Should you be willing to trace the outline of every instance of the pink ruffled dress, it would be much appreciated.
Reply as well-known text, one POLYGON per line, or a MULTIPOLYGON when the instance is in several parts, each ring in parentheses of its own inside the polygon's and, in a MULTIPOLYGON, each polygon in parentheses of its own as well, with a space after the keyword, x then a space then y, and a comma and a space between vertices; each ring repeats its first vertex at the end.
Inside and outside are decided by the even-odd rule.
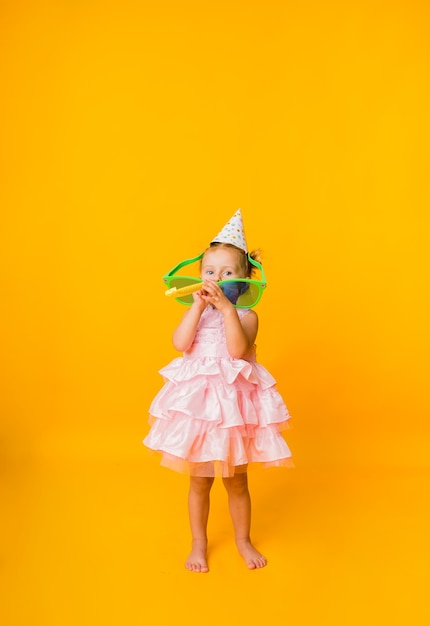
MULTIPOLYGON (((183 356, 176 358, 158 372, 166 379, 164 385, 152 402, 149 410, 151 428, 143 443, 149 448, 162 454, 161 465, 195 476, 216 476, 231 477, 237 472, 246 471, 248 464, 258 463, 266 467, 271 466, 291 465, 291 453, 280 431, 287 426, 290 416, 283 400, 276 388, 276 381, 264 367, 255 361, 255 346, 244 359, 234 359, 228 353, 224 329, 223 315, 216 309, 208 306, 202 314, 193 344, 183 356)), ((237 309, 240 320, 249 313, 249 309, 237 309)))

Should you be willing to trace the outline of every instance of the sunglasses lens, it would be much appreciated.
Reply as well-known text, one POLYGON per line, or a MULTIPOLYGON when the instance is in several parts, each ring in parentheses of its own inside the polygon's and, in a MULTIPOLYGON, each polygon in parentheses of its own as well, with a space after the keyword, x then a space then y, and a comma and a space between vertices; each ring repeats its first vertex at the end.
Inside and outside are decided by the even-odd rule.
POLYGON ((261 290, 260 286, 252 283, 242 283, 247 285, 248 288, 238 297, 236 305, 241 308, 250 308, 256 304, 260 298, 260 294, 261 290))
POLYGON ((233 281, 229 281, 220 285, 220 287, 226 297, 235 305, 236 305, 241 295, 245 293, 249 289, 249 285, 247 282, 233 281))
MULTIPOLYGON (((169 288, 173 288, 180 289, 180 288, 203 282, 198 278, 187 277, 175 276, 170 279, 169 284, 169 288)), ((176 298, 176 300, 182 304, 188 305, 192 305, 194 301, 192 294, 187 295, 176 298)))
MULTIPOLYGON (((259 284, 255 284, 247 281, 233 280, 229 280, 220 282, 220 287, 226 296, 233 304, 236 308, 251 308, 259 302, 262 294, 262 289, 259 284)), ((203 279, 194 277, 176 275, 169 277, 168 284, 169 289, 175 288, 179 289, 193 285, 200 284, 203 279)), ((193 294, 184 295, 177 297, 174 296, 177 302, 190 307, 194 301, 193 294)))
POLYGON ((223 282, 220 286, 226 297, 238 308, 251 308, 259 301, 261 292, 260 286, 256 284, 243 281, 234 281, 232 280, 223 282))

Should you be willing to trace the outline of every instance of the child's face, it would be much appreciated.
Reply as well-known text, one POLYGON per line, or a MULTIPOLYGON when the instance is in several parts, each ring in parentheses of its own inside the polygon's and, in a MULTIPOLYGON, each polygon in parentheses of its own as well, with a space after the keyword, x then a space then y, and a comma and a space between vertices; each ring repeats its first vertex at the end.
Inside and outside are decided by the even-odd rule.
POLYGON ((212 280, 217 281, 227 280, 235 278, 245 278, 241 269, 238 254, 234 250, 226 248, 216 248, 206 252, 202 261, 201 274, 201 278, 204 280, 212 280))

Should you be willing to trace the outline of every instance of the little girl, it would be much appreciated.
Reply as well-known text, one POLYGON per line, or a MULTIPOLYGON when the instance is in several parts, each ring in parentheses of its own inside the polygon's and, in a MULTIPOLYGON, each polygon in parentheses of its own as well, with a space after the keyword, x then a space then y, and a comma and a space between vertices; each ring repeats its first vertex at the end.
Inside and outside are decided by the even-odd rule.
POLYGON ((228 495, 228 501, 238 550, 250 570, 266 566, 266 558, 255 548, 250 539, 251 505, 247 481, 247 468, 249 463, 260 463, 266 466, 288 465, 291 453, 280 432, 291 416, 275 386, 276 382, 267 370, 255 361, 255 343, 258 327, 258 315, 250 308, 240 308, 240 293, 252 293, 242 299, 248 307, 258 300, 265 285, 251 279, 255 266, 262 268, 258 260, 258 253, 247 253, 240 208, 201 256, 201 289, 189 297, 191 304, 173 334, 173 346, 184 354, 159 371, 167 382, 151 403, 152 428, 143 443, 150 448, 162 453, 162 464, 178 471, 186 471, 191 475, 188 503, 192 542, 192 548, 185 565, 192 572, 207 572, 207 528, 211 489, 215 476, 221 476, 228 495))

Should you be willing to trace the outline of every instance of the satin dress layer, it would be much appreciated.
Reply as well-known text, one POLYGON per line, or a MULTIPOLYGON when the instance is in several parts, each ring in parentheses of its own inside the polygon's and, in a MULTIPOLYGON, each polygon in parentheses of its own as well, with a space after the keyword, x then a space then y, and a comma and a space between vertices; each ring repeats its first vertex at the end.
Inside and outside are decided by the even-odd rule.
MULTIPOLYGON (((149 409, 151 429, 143 442, 147 447, 162 454, 161 465, 195 476, 213 476, 232 477, 236 472, 246 471, 248 464, 260 464, 265 467, 291 465, 291 453, 281 433, 290 418, 286 405, 276 387, 276 381, 266 368, 256 362, 255 346, 244 359, 234 359, 228 354, 222 313, 208 305, 202 314, 192 346, 183 356, 176 358, 159 371, 166 383, 153 400, 149 409)), ((240 320, 249 313, 249 309, 237 309, 240 320)))

